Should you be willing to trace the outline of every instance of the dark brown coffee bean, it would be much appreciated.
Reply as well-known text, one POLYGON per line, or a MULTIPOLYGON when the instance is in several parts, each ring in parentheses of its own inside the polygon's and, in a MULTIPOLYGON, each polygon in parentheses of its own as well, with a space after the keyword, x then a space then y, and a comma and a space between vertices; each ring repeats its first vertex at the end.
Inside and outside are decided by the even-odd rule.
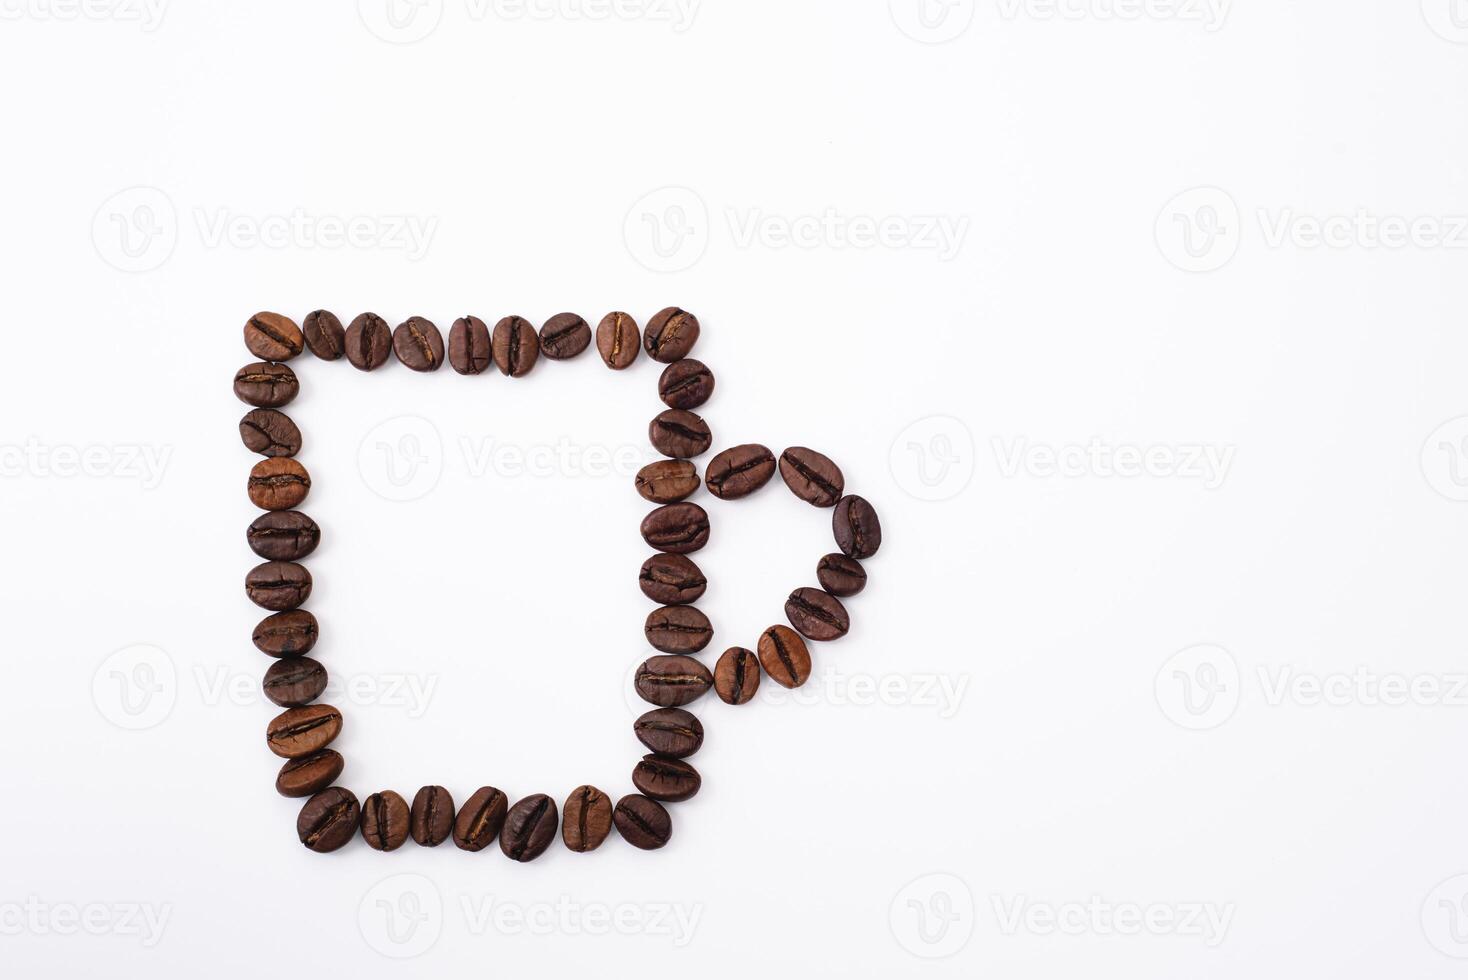
POLYGON ((245 582, 246 593, 252 601, 263 608, 275 611, 284 611, 296 609, 308 599, 312 589, 312 579, 308 570, 299 563, 272 561, 259 564, 247 574, 245 582))
POLYGON ((844 486, 844 477, 840 469, 824 455, 803 447, 792 447, 783 452, 778 463, 782 478, 797 497, 817 507, 833 507, 840 499, 844 486))
POLYGON ((358 801, 354 794, 342 787, 331 787, 313 795, 301 809, 297 822, 297 831, 300 841, 310 850, 321 853, 333 852, 350 842, 357 832, 360 813, 358 801))
POLYGON ((244 366, 235 376, 233 386, 234 393, 243 402, 260 408, 280 408, 293 400, 299 392, 299 383, 293 371, 286 365, 261 362, 244 366))
POLYGON ((673 758, 682 758, 695 754, 703 743, 704 729, 697 717, 685 710, 678 708, 658 708, 645 713, 633 724, 634 732, 641 743, 654 753, 673 758))
POLYGON ((297 759, 289 759, 283 764, 276 781, 276 791, 285 797, 296 798, 310 796, 330 786, 342 773, 344 766, 344 758, 336 750, 326 749, 297 759))
POLYGON ((543 794, 535 794, 519 801, 508 810, 500 838, 500 845, 503 853, 514 861, 529 862, 542 855, 555 838, 559 823, 558 809, 554 800, 543 794))
POLYGON ((302 758, 326 748, 339 734, 342 726, 342 714, 331 705, 317 704, 288 709, 271 721, 267 729, 267 745, 275 755, 285 758, 302 758))
POLYGON ((251 451, 269 457, 288 457, 296 455, 302 444, 301 433, 293 421, 283 413, 272 409, 254 409, 246 414, 239 423, 239 432, 244 445, 251 451))
POLYGON ((670 307, 659 312, 649 321, 644 334, 644 344, 649 355, 661 363, 672 363, 687 357, 700 336, 700 325, 697 317, 676 307, 670 307))
POLYGON ((652 799, 664 802, 680 802, 691 798, 696 795, 701 785, 701 777, 695 768, 685 761, 650 754, 645 756, 634 769, 632 779, 635 787, 643 794, 652 799))
POLYGON ((645 541, 656 550, 671 554, 686 554, 699 550, 707 544, 710 531, 708 515, 699 505, 684 502, 667 505, 654 510, 642 521, 640 529, 645 541))
POLYGON ((345 337, 346 357, 353 366, 363 371, 372 371, 385 364, 393 348, 392 332, 385 319, 373 313, 363 313, 354 319, 346 330, 345 337))
POLYGON ((253 643, 264 653, 277 658, 296 657, 310 652, 319 637, 319 626, 315 617, 308 611, 298 609, 272 615, 264 619, 256 626, 252 636, 253 643))
POLYGON ((690 458, 700 455, 708 450, 712 442, 712 435, 706 422, 699 416, 683 410, 669 409, 659 414, 649 425, 649 438, 653 446, 663 455, 675 458, 690 458))
POLYGON ((323 665, 309 657, 276 660, 266 672, 262 687, 267 698, 274 704, 284 707, 299 707, 307 705, 321 696, 327 687, 328 675, 323 665))
POLYGON ((320 541, 320 529, 310 517, 298 511, 269 511, 258 518, 247 528, 247 542, 252 551, 263 559, 275 561, 298 561, 312 553, 320 541))
POLYGON ((435 784, 420 788, 413 801, 410 814, 410 833, 416 843, 422 846, 436 847, 451 837, 453 831, 455 812, 452 796, 446 788, 435 784))
POLYGON ((485 371, 492 362, 491 339, 488 326, 479 318, 472 315, 456 319, 451 328, 448 347, 448 357, 453 370, 462 375, 477 375, 485 371))
POLYGON ((671 838, 671 819, 666 809, 659 803, 641 795, 628 795, 619 800, 614 810, 614 823, 620 835, 633 846, 645 850, 654 850, 665 846, 671 838))
POLYGON ((656 503, 670 503, 682 500, 694 493, 701 486, 697 466, 688 460, 671 459, 654 462, 643 467, 636 476, 635 483, 637 491, 643 498, 656 503))
POLYGON ((645 620, 645 634, 650 646, 664 653, 683 654, 695 653, 705 648, 713 637, 713 629, 707 617, 699 610, 689 605, 671 605, 655 610, 645 620))
POLYGON ((371 849, 381 851, 394 851, 405 843, 409 835, 410 813, 408 805, 401 795, 390 790, 369 795, 362 803, 360 818, 360 832, 371 849))
POLYGON ((848 613, 838 599, 823 590, 807 587, 792 591, 784 607, 785 613, 792 625, 803 635, 811 640, 824 641, 839 639, 849 631, 850 623, 848 613))
POLYGON ((765 673, 778 683, 787 688, 796 688, 804 684, 809 678, 812 666, 809 651, 803 639, 790 628, 778 625, 770 628, 762 634, 758 643, 758 656, 765 673))
POLYGON ((297 507, 307 496, 311 483, 309 475, 304 467, 296 460, 285 456, 262 460, 253 467, 248 479, 247 490, 250 499, 256 506, 266 510, 288 510, 297 507))
POLYGON ((850 558, 865 560, 875 555, 881 545, 882 535, 880 523, 875 510, 869 502, 857 495, 849 495, 840 500, 833 515, 833 532, 838 548, 850 558))
POLYGON ((825 555, 819 562, 817 568, 817 578, 824 590, 838 597, 849 597, 860 593, 866 585, 867 575, 863 567, 856 560, 839 553, 825 555))
POLYGON ((768 483, 775 473, 776 463, 773 453, 767 447, 756 444, 748 444, 731 448, 716 455, 708 464, 706 483, 710 493, 721 499, 729 500, 742 498, 760 489, 768 483))
POLYGON ((702 663, 688 656, 653 656, 640 665, 636 673, 635 686, 638 693, 645 701, 660 707, 680 707, 696 700, 713 686, 713 676, 702 663))
POLYGON ((608 367, 618 371, 627 368, 636 360, 639 350, 639 330, 636 321, 626 313, 612 312, 602 319, 596 331, 596 342, 601 357, 608 367))
POLYGON ((341 358, 345 351, 345 331, 339 319, 334 313, 324 310, 317 310, 307 315, 302 325, 306 346, 317 358, 328 361, 333 361, 341 358))
POLYGON ((400 362, 410 369, 419 372, 430 372, 438 370, 444 362, 444 343, 441 333, 434 323, 422 317, 414 316, 405 321, 395 329, 392 339, 393 349, 400 362))
POLYGON ((572 791, 565 802, 565 811, 562 823, 562 837, 565 844, 572 851, 583 853, 595 850, 607 839, 612 827, 612 804, 610 798, 595 787, 584 785, 572 791))
POLYGON ((720 699, 729 705, 742 705, 752 700, 758 689, 761 671, 756 655, 746 648, 732 647, 723 653, 717 663, 714 671, 715 689, 720 699))
POLYGON ((591 328, 583 318, 573 313, 562 313, 548 319, 541 329, 539 338, 541 351, 549 359, 562 360, 574 357, 582 353, 590 344, 592 337, 591 328))
POLYGON ((492 335, 492 351, 495 363, 503 375, 514 377, 522 377, 530 372, 535 365, 539 355, 539 340, 534 327, 521 316, 508 316, 497 322, 492 335))
POLYGON ((504 823, 507 811, 507 797, 495 787, 483 787, 475 792, 460 809, 455 820, 453 838, 456 846, 464 850, 474 852, 480 851, 492 844, 498 836, 504 823))
POLYGON ((289 318, 276 313, 262 312, 249 319, 244 328, 245 343, 251 354, 265 361, 281 362, 296 357, 304 348, 304 339, 299 327, 289 318))
POLYGON ((707 581, 697 565, 691 560, 681 555, 659 554, 651 557, 645 561, 641 569, 639 580, 640 587, 647 597, 663 605, 681 605, 694 602, 705 593, 707 581))
POLYGON ((697 408, 708 401, 716 387, 712 372, 702 362, 694 359, 685 359, 673 363, 664 370, 659 381, 659 396, 670 408, 687 410, 697 408))

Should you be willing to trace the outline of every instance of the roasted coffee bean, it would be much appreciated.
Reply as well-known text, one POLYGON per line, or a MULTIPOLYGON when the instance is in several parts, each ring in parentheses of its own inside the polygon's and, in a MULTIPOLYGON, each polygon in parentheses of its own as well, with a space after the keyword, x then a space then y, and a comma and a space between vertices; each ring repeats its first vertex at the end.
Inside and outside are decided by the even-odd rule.
POLYGON ((392 332, 386 321, 375 313, 363 313, 354 319, 346 330, 345 337, 346 357, 353 366, 363 371, 372 371, 385 364, 393 348, 392 332))
POLYGON ((653 446, 663 455, 675 458, 690 458, 700 455, 708 450, 712 442, 712 435, 706 422, 699 416, 683 410, 669 409, 659 414, 649 425, 649 438, 653 446))
POLYGON ((405 321, 396 328, 392 336, 393 349, 400 362, 410 369, 419 372, 430 372, 438 370, 444 362, 444 344, 442 336, 436 325, 426 318, 415 316, 405 321))
POLYGON ((817 568, 817 578, 824 590, 838 597, 849 597, 860 593, 866 585, 867 577, 865 570, 856 560, 839 553, 825 555, 819 562, 817 568))
POLYGON ((701 785, 701 777, 695 768, 685 761, 650 754, 645 756, 634 769, 632 779, 635 787, 643 794, 652 799, 665 802, 680 802, 691 798, 696 795, 701 785))
POLYGON ((708 515, 699 505, 684 502, 667 505, 653 511, 641 522, 640 531, 646 542, 655 549, 669 554, 686 554, 699 550, 707 543, 710 531, 708 515))
POLYGON ((266 672, 262 687, 267 698, 274 704, 284 707, 299 707, 307 705, 321 696, 327 685, 328 675, 324 666, 311 657, 276 660, 266 672))
POLYGON ((590 344, 592 337, 591 328, 581 316, 573 313, 561 313, 548 319, 541 329, 539 337, 541 351, 548 359, 559 360, 572 358, 582 353, 590 344))
POLYGON ((841 499, 833 515, 833 532, 838 548, 850 558, 865 560, 876 554, 882 542, 882 531, 876 511, 868 501, 858 495, 850 495, 841 499))
POLYGON ((235 376, 233 386, 234 393, 243 402, 260 408, 280 408, 293 400, 299 392, 299 383, 293 371, 286 365, 261 362, 244 366, 235 376))
POLYGON ((416 843, 422 846, 436 847, 451 837, 453 831, 455 812, 452 796, 446 788, 435 784, 420 788, 413 801, 410 814, 410 833, 416 843))
POLYGON ((702 663, 688 656, 653 656, 640 665, 636 673, 635 686, 638 693, 645 701, 660 707, 680 707, 690 703, 705 694, 713 685, 713 676, 702 663))
POLYGON ((659 312, 650 320, 644 333, 644 344, 649 355, 661 363, 672 363, 687 357, 699 338, 700 324, 696 316, 676 307, 670 307, 659 312))
POLYGON ((660 708, 651 710, 640 716, 634 724, 634 732, 641 743, 654 753, 672 758, 682 758, 695 754, 702 745, 704 738, 704 729, 697 717, 685 710, 678 708, 660 708))
POLYGON ((682 500, 694 493, 701 484, 696 465, 687 460, 671 459, 651 463, 641 469, 636 476, 635 483, 637 491, 643 498, 656 503, 670 503, 682 500))
POLYGON ((314 615, 307 611, 298 609, 272 615, 262 620, 254 629, 252 639, 257 648, 268 655, 279 658, 303 656, 313 648, 319 636, 319 625, 314 615))
POLYGON ((671 819, 666 809, 655 801, 640 795, 628 795, 619 800, 614 810, 614 823, 620 835, 633 846, 645 850, 654 850, 665 846, 671 838, 671 819))
POLYGON ((297 831, 300 841, 310 850, 321 853, 333 852, 351 841, 358 829, 360 810, 357 798, 349 790, 339 787, 332 787, 315 794, 303 807, 297 819, 297 831))
POLYGON ((304 339, 300 329, 290 318, 274 313, 262 312, 249 319, 244 328, 244 341, 251 354, 265 361, 282 362, 298 356, 304 348, 304 339))
POLYGON ((553 799, 543 794, 535 794, 519 801, 508 810, 500 838, 500 845, 503 853, 514 861, 529 862, 542 855, 555 838, 559 822, 557 805, 553 799))
POLYGON ((642 566, 639 579, 640 588, 648 598, 663 605, 681 605, 694 602, 705 593, 707 581, 697 565, 691 560, 681 555, 659 554, 648 558, 642 566))
POLYGON ((800 636, 788 627, 776 625, 770 628, 762 634, 758 643, 758 656, 765 673, 778 683, 787 688, 797 688, 807 681, 811 672, 811 659, 807 646, 800 636))
POLYGON ((332 312, 325 310, 317 310, 307 315, 303 323, 303 332, 306 346, 317 358, 328 361, 333 361, 341 358, 345 351, 345 331, 338 317, 332 312))
POLYGON ((318 704, 288 709, 271 721, 267 729, 267 745, 276 756, 293 759, 305 757, 326 748, 339 734, 342 726, 342 714, 331 705, 318 704))
POLYGON ((723 653, 717 663, 714 672, 715 690, 720 699, 729 705, 740 705, 749 702, 756 694, 760 680, 760 667, 756 655, 746 648, 732 647, 723 653))
POLYGON ((283 413, 272 409, 254 409, 246 414, 239 423, 239 432, 244 445, 251 451, 269 457, 288 457, 296 455, 302 444, 301 433, 293 421, 283 413))
POLYGON ((276 781, 276 791, 283 796, 294 798, 310 796, 330 786, 342 773, 344 766, 344 758, 336 750, 326 749, 297 759, 289 759, 283 764, 276 781))
POLYGON ((713 629, 707 617, 700 610, 688 605, 671 605, 655 610, 645 620, 645 635, 650 645, 663 653, 684 654, 695 653, 705 648, 713 637, 713 629))
POLYGON ((840 469, 824 455, 803 447, 792 447, 783 452, 778 463, 782 478, 797 497, 817 507, 833 507, 840 499, 844 485, 844 477, 840 469))
POLYGON ((310 517, 298 511, 269 511, 258 518, 247 528, 247 542, 252 551, 263 559, 275 561, 298 561, 312 553, 320 541, 320 529, 310 517))
POLYGON ((507 812, 507 797, 495 787, 483 787, 474 793, 460 809, 454 823, 453 838, 456 846, 466 851, 477 852, 491 845, 498 836, 504 823, 507 812))
POLYGON ((247 487, 248 496, 255 505, 266 510, 288 510, 297 507, 307 496, 311 483, 309 475, 304 467, 293 458, 279 457, 262 460, 253 467, 249 476, 247 487))
POLYGON ((487 370, 492 361, 491 340, 488 326, 479 318, 472 315, 457 319, 451 327, 448 346, 448 358, 453 370, 462 375, 477 375, 487 370))
POLYGON ((670 408, 687 410, 697 408, 708 401, 715 389, 715 380, 710 370, 700 360, 686 359, 671 363, 663 372, 659 381, 659 396, 670 408))
POLYGON ((602 319, 596 331, 596 342, 601 357, 607 366, 615 370, 625 369, 636 360, 639 350, 639 330, 636 321, 626 313, 612 312, 602 319))
POLYGON ((492 336, 492 353, 496 365, 503 375, 519 378, 528 374, 536 364, 540 350, 538 336, 534 327, 522 317, 512 315, 501 319, 495 326, 492 336))
POLYGON ((565 802, 565 811, 562 823, 562 837, 565 844, 572 851, 583 853, 594 850, 604 842, 612 829, 612 804, 609 798, 597 788, 584 784, 571 792, 565 802))
POLYGON ((362 801, 360 820, 360 828, 363 838, 372 849, 380 851, 393 851, 405 843, 409 835, 410 815, 409 806, 400 794, 388 790, 372 794, 362 801))
POLYGON ((259 564, 247 574, 245 582, 246 593, 252 601, 263 608, 277 612, 296 609, 308 599, 312 589, 312 579, 308 570, 299 563, 272 561, 259 564))
POLYGON ((773 477, 776 467, 775 457, 767 447, 756 444, 748 444, 731 448, 716 455, 708 464, 706 482, 709 492, 721 499, 729 500, 742 498, 762 488, 773 477))
POLYGON ((800 633, 811 640, 828 641, 840 638, 849 631, 850 623, 848 613, 838 599, 823 590, 807 587, 795 590, 788 598, 784 608, 787 618, 800 633))

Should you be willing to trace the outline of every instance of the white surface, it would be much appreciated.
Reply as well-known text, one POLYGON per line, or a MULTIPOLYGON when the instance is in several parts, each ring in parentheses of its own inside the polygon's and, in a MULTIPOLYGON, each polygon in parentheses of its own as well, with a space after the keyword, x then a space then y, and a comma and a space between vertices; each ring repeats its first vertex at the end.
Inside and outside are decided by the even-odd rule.
MULTIPOLYGON (((6 807, 0 821, 0 960, 14 977, 256 975, 322 968, 350 977, 579 968, 625 977, 637 965, 695 975, 1011 977, 1459 976, 1468 948, 1463 597, 1468 574, 1468 341, 1462 299, 1468 194, 1468 10, 1443 2, 1194 4, 1015 3, 887 4, 707 0, 675 24, 666 5, 496 7, 432 0, 396 34, 372 4, 174 3, 142 25, 122 6, 4 6, 5 409, 6 807), (524 868, 493 852, 306 853, 293 838, 296 804, 276 797, 245 597, 248 454, 234 436, 240 324, 257 308, 433 317, 652 312, 672 302, 697 311, 720 390, 706 411, 718 439, 823 448, 879 509, 888 535, 846 641, 819 648, 811 697, 733 709, 706 701, 705 791, 677 809, 674 845, 646 856, 615 840, 590 857, 556 849, 524 868), (1380 245, 1380 220, 1420 220, 1411 245, 1380 245), (1150 450, 1150 475, 1108 476, 1113 458, 1150 450), (167 460, 155 481, 126 462, 136 449, 167 460), (1226 686, 1211 702, 1179 676, 1226 686), (67 454, 95 447, 89 476, 67 454)), ((625 793, 636 751, 626 674, 641 657, 639 498, 587 450, 639 452, 656 402, 652 364, 615 376, 589 356, 515 382, 303 362, 299 420, 326 544, 314 560, 323 662, 361 687, 343 694, 348 786, 564 793, 585 780, 625 793), (413 447, 442 472, 393 503, 379 444, 413 447), (484 459, 485 441, 539 453, 565 439, 572 459, 537 477, 484 459)), ((829 547, 827 520, 776 485, 751 501, 713 506, 716 540, 703 554, 719 648, 752 641, 829 547)))

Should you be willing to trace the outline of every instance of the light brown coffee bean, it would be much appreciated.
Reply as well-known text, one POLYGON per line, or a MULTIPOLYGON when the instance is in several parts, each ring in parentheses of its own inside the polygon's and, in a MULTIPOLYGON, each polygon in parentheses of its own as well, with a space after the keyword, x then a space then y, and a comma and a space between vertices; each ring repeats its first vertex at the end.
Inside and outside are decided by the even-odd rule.
POLYGON ((293 510, 307 497, 311 484, 309 474, 301 464, 292 458, 279 457, 262 460, 253 467, 248 480, 247 489, 250 500, 258 507, 267 510, 293 510))
POLYGON ((758 643, 758 656, 765 673, 778 683, 787 688, 797 688, 808 680, 812 667, 809 651, 803 639, 789 627, 778 625, 770 628, 762 634, 758 643))
POLYGON ((614 312, 607 315, 599 324, 596 334, 597 347, 602 359, 607 366, 615 370, 622 370, 628 367, 636 360, 639 350, 639 330, 636 321, 626 313, 614 312))
POLYGON ((684 499, 696 492, 701 483, 696 464, 688 460, 671 459, 651 463, 643 467, 636 475, 635 483, 637 491, 645 499, 659 504, 673 503, 684 499))
POLYGON ((281 362, 296 357, 304 348, 304 338, 298 326, 289 318, 277 313, 261 312, 250 318, 244 328, 245 344, 253 355, 265 361, 281 362))
POLYGON ((714 672, 715 690, 720 699, 729 705, 742 705, 753 699, 759 687, 761 669, 756 655, 746 648, 732 647, 725 651, 717 662, 714 672))

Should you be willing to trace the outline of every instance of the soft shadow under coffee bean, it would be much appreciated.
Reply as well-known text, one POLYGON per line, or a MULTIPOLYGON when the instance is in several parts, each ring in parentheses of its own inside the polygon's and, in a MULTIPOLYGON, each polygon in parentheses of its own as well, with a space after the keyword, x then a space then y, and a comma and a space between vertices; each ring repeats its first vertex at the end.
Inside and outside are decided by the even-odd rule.
POLYGON ((262 312, 248 320, 244 328, 245 343, 251 354, 265 361, 282 362, 298 356, 304 348, 304 341, 301 331, 291 319, 278 313, 262 312))
POLYGON ((669 409, 656 416, 649 425, 649 440, 657 451, 666 456, 683 459, 699 456, 708 450, 712 443, 712 435, 708 425, 699 415, 683 410, 669 409))
POLYGON ((554 316, 545 322, 540 331, 540 348, 545 357, 554 360, 563 360, 577 356, 587 349, 592 339, 592 330, 583 317, 573 313, 562 313, 554 316))
POLYGON ((823 590, 807 587, 792 591, 784 607, 787 618, 796 629, 807 638, 819 641, 828 641, 840 638, 849 631, 850 623, 848 613, 838 599, 823 590))
POLYGON ((789 627, 777 625, 770 628, 762 634, 757 646, 758 656, 765 673, 778 683, 787 688, 796 688, 804 684, 809 678, 812 666, 809 651, 803 639, 789 627))
POLYGON ((242 441, 249 450, 268 457, 291 457, 298 453, 302 445, 302 437, 299 429, 287 415, 272 409, 254 409, 246 414, 239 423, 239 430, 242 441))
POLYGON ((501 851, 514 861, 528 862, 540 856, 548 848, 555 838, 559 823, 557 806, 554 800, 544 794, 535 794, 519 801, 507 812, 500 838, 501 851))
POLYGON ((279 658, 301 656, 311 651, 319 636, 319 625, 314 615, 305 610, 297 609, 275 614, 265 618, 254 629, 252 639, 257 648, 268 655, 279 658))
POLYGON ((363 313, 352 321, 345 334, 346 357, 353 366, 361 370, 372 371, 384 365, 393 349, 392 330, 383 318, 373 313, 363 313))
POLYGON ((298 758, 313 754, 327 747, 339 735, 342 725, 342 717, 339 710, 329 705, 319 704, 288 709, 271 721, 267 728, 267 745, 273 753, 284 758, 298 758))
POLYGON ((410 833, 416 843, 422 846, 437 847, 453 835, 455 812, 453 797, 445 787, 435 785, 421 787, 414 798, 410 813, 410 833))
POLYGON ((705 593, 707 581, 697 565, 691 560, 681 555, 659 554, 651 557, 644 562, 639 577, 640 587, 647 597, 662 605, 681 605, 694 602, 705 593))
POLYGON ((633 770, 632 781, 639 792, 652 799, 665 802, 682 802, 696 795, 701 785, 701 776, 693 766, 681 760, 651 754, 645 756, 633 770))
POLYGON ((410 813, 408 805, 401 795, 390 790, 372 794, 362 801, 360 819, 360 831, 367 844, 375 850, 387 852, 401 847, 409 836, 410 813))
POLYGON ((672 363, 687 357, 700 336, 700 325, 697 317, 677 307, 670 307, 659 312, 648 322, 644 335, 645 348, 653 359, 662 363, 672 363))
POLYGON ((672 758, 682 758, 695 754, 702 745, 704 738, 704 729, 698 718, 688 711, 678 708, 659 708, 644 713, 634 724, 634 733, 641 743, 654 753, 672 758))
POLYGON ((237 397, 245 403, 262 408, 280 408, 292 401, 299 392, 299 383, 293 371, 286 365, 261 362, 245 366, 235 375, 233 389, 237 397))
POLYGON ((419 372, 432 372, 438 370, 444 360, 444 344, 440 331, 434 323, 422 317, 413 316, 395 328, 392 339, 394 351, 400 362, 410 369, 419 372))
POLYGON ((658 389, 661 400, 671 408, 689 410, 699 407, 708 401, 715 389, 715 380, 710 370, 703 362, 691 358, 674 362, 665 369, 660 377, 658 389))
POLYGON ((274 561, 298 561, 308 556, 316 549, 320 539, 320 530, 315 521, 302 512, 291 510, 267 512, 255 520, 247 530, 247 542, 252 551, 262 558, 274 561))
POLYGON ((492 362, 491 339, 488 327, 482 320, 474 316, 457 318, 451 328, 448 346, 448 359, 453 370, 462 375, 477 375, 486 371, 492 362))
POLYGON ((304 707, 322 695, 327 685, 328 675, 324 666, 311 657, 276 660, 266 672, 262 686, 264 694, 274 704, 284 707, 304 707))
POLYGON ((640 530, 645 541, 656 550, 672 554, 686 554, 699 550, 707 544, 710 532, 708 514, 698 505, 684 502, 667 505, 653 511, 642 521, 640 530))
POLYGON ((303 502, 309 492, 311 481, 306 469, 296 460, 286 457, 264 459, 252 468, 247 483, 247 492, 250 500, 259 508, 272 511, 293 509, 303 502))
POLYGON ((602 319, 596 331, 596 342, 600 356, 606 365, 615 370, 622 370, 630 366, 638 357, 640 337, 638 325, 632 317, 622 312, 612 312, 602 319))
POLYGON ((636 475, 635 486, 638 492, 644 499, 660 504, 673 503, 684 499, 696 492, 700 485, 700 479, 696 465, 689 460, 672 459, 653 462, 643 467, 636 475))
POLYGON ((779 461, 779 470, 788 487, 801 499, 817 507, 828 507, 836 505, 844 489, 844 477, 839 467, 824 455, 804 447, 791 447, 782 454, 779 461))
POLYGON ((619 800, 614 810, 614 822, 620 835, 633 846, 645 850, 653 850, 665 846, 671 838, 671 819, 665 807, 643 795, 628 795, 619 800))
POLYGON ((739 499, 749 495, 765 486, 775 474, 776 460, 771 450, 764 446, 756 444, 748 444, 731 448, 716 455, 709 462, 706 473, 705 483, 710 493, 721 499, 728 500, 739 499))
POLYGON ((508 802, 504 793, 494 787, 482 787, 471 796, 460 809, 454 823, 453 840, 460 849, 473 852, 482 850, 494 842, 499 835, 508 810, 508 802))
POLYGON ((695 653, 705 648, 712 639, 714 631, 708 618, 699 610, 689 605, 671 605, 655 610, 645 620, 645 635, 651 647, 665 653, 680 654, 695 653))
POLYGON ((612 828, 612 804, 610 798, 594 786, 584 785, 574 789, 565 802, 562 823, 562 838, 567 848, 575 852, 583 853, 595 850, 606 840, 612 828))
POLYGON ((703 664, 689 656, 667 655, 652 657, 639 666, 635 678, 635 689, 644 700, 659 707, 681 707, 703 696, 713 685, 713 676, 703 664))
POLYGON ((339 318, 332 312, 325 310, 317 310, 307 315, 302 325, 306 346, 317 358, 328 361, 339 360, 345 353, 345 331, 339 318))
POLYGON ((295 798, 310 796, 330 786, 341 774, 344 768, 344 758, 335 750, 325 749, 297 759, 288 759, 282 766, 275 783, 277 792, 286 797, 295 798))
POLYGON ((360 810, 357 798, 350 791, 340 787, 332 787, 315 794, 303 807, 297 819, 297 836, 307 848, 320 853, 333 852, 346 844, 357 834, 360 810))
POLYGON ((300 564, 293 562, 269 561, 258 565, 247 574, 245 582, 246 593, 251 600, 263 608, 277 612, 295 609, 301 605, 309 598, 312 588, 312 579, 308 570, 300 564))
POLYGON ((761 669, 756 655, 746 648, 732 647, 721 655, 715 667, 714 676, 716 694, 724 702, 731 705, 742 705, 753 699, 759 687, 761 669))

